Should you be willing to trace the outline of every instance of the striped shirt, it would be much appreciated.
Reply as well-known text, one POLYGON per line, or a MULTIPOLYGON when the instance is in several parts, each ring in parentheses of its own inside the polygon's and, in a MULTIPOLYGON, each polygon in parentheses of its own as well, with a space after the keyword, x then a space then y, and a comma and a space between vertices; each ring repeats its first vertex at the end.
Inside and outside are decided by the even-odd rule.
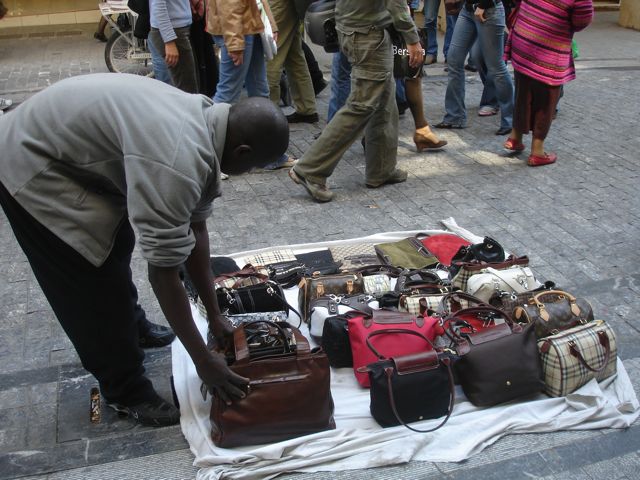
POLYGON ((571 46, 573 34, 587 27, 593 19, 593 7, 592 0, 521 0, 509 37, 505 58, 511 60, 514 70, 546 84, 558 86, 576 78, 571 46))

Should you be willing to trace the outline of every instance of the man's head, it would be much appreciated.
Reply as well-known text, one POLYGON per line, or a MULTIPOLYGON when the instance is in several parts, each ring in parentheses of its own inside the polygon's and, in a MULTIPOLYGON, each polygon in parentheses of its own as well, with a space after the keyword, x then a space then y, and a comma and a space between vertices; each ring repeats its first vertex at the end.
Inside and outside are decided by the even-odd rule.
POLYGON ((254 167, 263 167, 278 160, 286 151, 289 141, 289 128, 287 120, 281 110, 268 99, 259 97, 250 97, 242 100, 230 108, 225 146, 221 162, 221 171, 230 174, 239 174, 247 171, 254 167))

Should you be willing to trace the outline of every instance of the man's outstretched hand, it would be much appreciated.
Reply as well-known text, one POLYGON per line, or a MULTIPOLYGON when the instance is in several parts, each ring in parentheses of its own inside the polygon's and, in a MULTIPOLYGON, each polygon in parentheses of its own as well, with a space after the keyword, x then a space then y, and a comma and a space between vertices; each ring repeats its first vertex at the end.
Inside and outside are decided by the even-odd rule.
POLYGON ((207 387, 209 392, 217 395, 229 406, 234 399, 244 398, 248 392, 249 384, 249 379, 236 374, 227 366, 226 361, 223 355, 212 351, 209 356, 196 364, 196 369, 199 376, 207 387))

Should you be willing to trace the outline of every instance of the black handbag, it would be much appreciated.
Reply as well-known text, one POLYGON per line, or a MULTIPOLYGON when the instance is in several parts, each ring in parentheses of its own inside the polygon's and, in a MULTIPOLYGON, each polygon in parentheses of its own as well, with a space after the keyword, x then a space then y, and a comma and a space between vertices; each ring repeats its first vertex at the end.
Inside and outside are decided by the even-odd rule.
POLYGON ((485 263, 497 263, 505 261, 505 253, 503 247, 496 241, 489 237, 485 237, 482 243, 461 247, 451 260, 450 272, 452 279, 457 274, 461 263, 465 263, 473 261, 477 261, 485 263))
POLYGON ((413 431, 425 433, 435 431, 444 425, 452 413, 455 400, 454 380, 451 366, 456 357, 452 354, 438 349, 423 335, 415 331, 404 329, 388 329, 373 332, 367 336, 367 345, 380 360, 359 369, 368 372, 370 381, 370 411, 375 420, 383 427, 402 425, 413 431), (425 340, 425 351, 408 355, 385 358, 371 344, 370 339, 377 335, 394 334, 398 333, 419 336, 425 340), (407 425, 407 423, 442 417, 445 416, 444 420, 434 428, 422 430, 407 425))
MULTIPOLYGON (((405 79, 417 78, 422 76, 423 68, 422 63, 416 67, 409 66, 409 55, 407 45, 402 35, 392 26, 386 28, 388 29, 393 46, 394 62, 394 71, 393 69, 394 78, 405 79)), ((420 36, 420 44, 424 52, 426 42, 423 38, 423 33, 420 28, 418 32, 420 36)))
POLYGON ((288 314, 292 311, 301 318, 299 313, 287 302, 282 288, 276 283, 272 281, 268 281, 263 283, 234 289, 222 288, 216 290, 216 295, 219 307, 221 311, 224 315, 235 315, 259 312, 274 312, 283 311, 288 314))
POLYGON ((362 314, 356 311, 338 315, 332 316, 325 319, 322 335, 322 347, 328 358, 330 366, 336 368, 342 368, 353 367, 353 360, 351 347, 348 332, 348 319, 362 314))

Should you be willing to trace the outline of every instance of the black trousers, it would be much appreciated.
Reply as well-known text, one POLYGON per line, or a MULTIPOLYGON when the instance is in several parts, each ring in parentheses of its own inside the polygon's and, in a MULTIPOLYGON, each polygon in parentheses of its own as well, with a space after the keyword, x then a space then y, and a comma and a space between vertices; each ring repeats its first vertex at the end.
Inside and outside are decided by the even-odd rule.
POLYGON ((135 240, 133 231, 128 221, 124 221, 117 234, 113 249, 103 265, 95 267, 77 252, 35 219, 11 196, 0 182, 0 201, 18 242, 26 255, 37 280, 61 325, 72 342, 86 370, 93 374, 99 382, 101 391, 107 401, 116 401, 126 405, 134 405, 151 397, 154 391, 151 381, 144 376, 144 352, 138 345, 139 328, 147 323, 143 311, 137 304, 137 292, 132 281, 130 263, 135 240))

